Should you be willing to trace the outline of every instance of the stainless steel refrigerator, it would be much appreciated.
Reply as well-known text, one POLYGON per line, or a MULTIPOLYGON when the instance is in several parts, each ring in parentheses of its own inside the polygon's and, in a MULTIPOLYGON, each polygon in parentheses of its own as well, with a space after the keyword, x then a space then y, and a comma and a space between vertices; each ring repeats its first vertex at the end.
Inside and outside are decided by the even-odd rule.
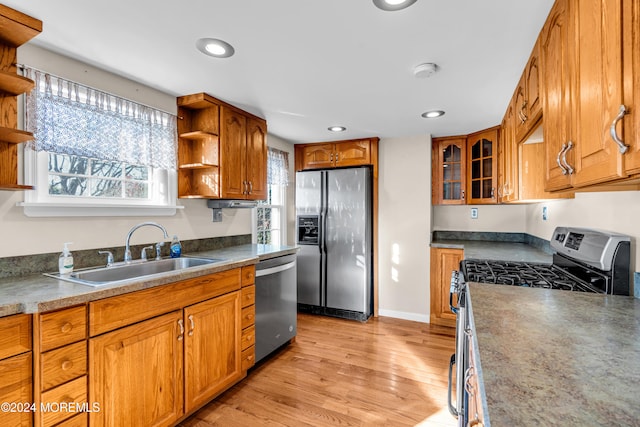
POLYGON ((372 180, 370 167, 351 168, 297 172, 296 180, 297 243, 299 247, 297 277, 299 311, 342 317, 365 321, 372 314, 372 273, 373 259, 372 236, 372 180))

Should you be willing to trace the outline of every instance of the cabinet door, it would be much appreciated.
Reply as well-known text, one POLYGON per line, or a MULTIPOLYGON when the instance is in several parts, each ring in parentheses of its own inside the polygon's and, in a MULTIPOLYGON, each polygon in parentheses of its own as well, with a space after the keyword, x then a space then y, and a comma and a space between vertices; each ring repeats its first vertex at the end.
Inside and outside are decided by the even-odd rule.
POLYGON ((328 144, 313 144, 307 145, 302 148, 302 170, 334 167, 334 154, 335 144, 330 143, 328 144))
POLYGON ((470 135, 467 139, 468 175, 467 173, 468 204, 493 204, 497 203, 497 155, 498 134, 496 128, 470 135))
POLYGON ((529 126, 528 109, 528 103, 526 95, 526 87, 525 74, 523 74, 519 82, 514 95, 514 107, 515 119, 514 123, 515 129, 515 136, 518 141, 526 135, 529 126))
POLYGON ((465 204, 466 172, 466 138, 433 138, 433 157, 434 161, 433 170, 433 187, 434 191, 433 204, 448 205, 456 205, 465 204))
POLYGON ((431 260, 430 283, 431 307, 430 322, 437 325, 455 327, 456 325, 456 315, 451 312, 449 299, 450 295, 451 271, 458 270, 460 262, 463 258, 463 249, 431 248, 430 254, 431 260))
POLYGON ((610 135, 610 127, 618 113, 623 100, 622 71, 622 0, 593 0, 591 1, 576 1, 571 5, 575 8, 572 14, 576 16, 578 28, 575 34, 581 35, 577 39, 577 75, 576 112, 577 134, 573 167, 577 170, 572 183, 577 187, 612 180, 626 176, 623 164, 623 158, 610 135))
POLYGON ((95 426, 171 426, 183 413, 183 343, 184 335, 182 311, 176 311, 90 339, 90 370, 89 390, 90 402, 100 402, 100 411, 90 413, 90 425, 95 426))
POLYGON ((639 112, 640 106, 640 30, 640 3, 636 0, 624 0, 623 7, 624 31, 623 35, 624 51, 624 60, 625 104, 631 112, 622 120, 624 126, 618 125, 618 133, 624 135, 624 142, 630 146, 628 152, 624 154, 626 172, 630 174, 640 174, 640 116, 639 112))
MULTIPOLYGON (((571 138, 571 122, 573 118, 571 112, 571 76, 573 64, 570 42, 569 22, 569 0, 557 0, 550 13, 542 33, 541 39, 540 52, 542 63, 542 79, 544 83, 542 92, 544 117, 543 126, 546 166, 546 184, 544 188, 548 191, 561 190, 571 187, 571 176, 565 167, 558 164, 562 159, 562 154, 571 138)), ((572 164, 573 151, 569 151, 566 157, 567 161, 572 164)))
POLYGON ((246 178, 247 138, 247 125, 246 116, 235 110, 225 106, 221 106, 221 112, 220 147, 221 197, 227 199, 245 199, 248 186, 246 178))
POLYGON ((370 141, 368 140, 352 141, 348 141, 337 143, 335 145, 335 166, 343 167, 352 166, 367 165, 371 163, 370 150, 370 141))
MULTIPOLYGON (((527 114, 529 125, 529 131, 536 123, 542 114, 542 106, 540 94, 540 66, 539 43, 539 39, 534 46, 524 74, 524 83, 527 95, 527 114)), ((520 138, 517 142, 521 142, 520 138)))
POLYGON ((500 167, 498 185, 498 196, 500 202, 508 202, 517 201, 519 196, 519 174, 520 162, 518 150, 518 144, 515 135, 515 123, 517 119, 515 113, 516 109, 515 98, 509 105, 503 119, 501 130, 498 161, 500 167))
MULTIPOLYGON (((2 383, 0 386, 0 402, 7 403, 25 404, 28 402, 33 402, 32 389, 32 354, 29 352, 0 361, 0 378, 2 378, 2 383)), ((32 425, 32 414, 29 410, 21 412, 0 411, 0 425, 5 426, 28 426, 32 425)))
POLYGON ((265 121, 253 118, 249 118, 247 122, 247 177, 249 188, 248 198, 254 200, 266 200, 267 196, 267 145, 266 140, 267 126, 265 121))
POLYGON ((184 311, 186 329, 185 350, 185 392, 186 412, 191 411, 221 392, 241 378, 241 307, 240 290, 188 307, 184 311))

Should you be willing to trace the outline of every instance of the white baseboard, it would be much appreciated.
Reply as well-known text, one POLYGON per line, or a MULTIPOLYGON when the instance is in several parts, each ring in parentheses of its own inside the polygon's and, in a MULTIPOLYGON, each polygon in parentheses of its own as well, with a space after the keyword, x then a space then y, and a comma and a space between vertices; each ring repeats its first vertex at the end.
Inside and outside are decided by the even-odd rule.
POLYGON ((396 318, 405 320, 414 321, 425 323, 430 323, 430 319, 429 315, 424 315, 424 314, 404 312, 384 309, 378 309, 378 315, 380 316, 396 318))

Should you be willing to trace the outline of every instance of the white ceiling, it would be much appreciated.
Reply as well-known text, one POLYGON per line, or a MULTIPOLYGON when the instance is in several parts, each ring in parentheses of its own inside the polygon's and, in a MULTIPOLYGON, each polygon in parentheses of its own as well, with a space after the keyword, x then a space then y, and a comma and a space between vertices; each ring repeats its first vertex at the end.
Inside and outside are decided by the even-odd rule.
POLYGON ((435 136, 463 134, 499 124, 538 34, 554 0, 419 0, 406 10, 387 12, 377 9, 371 0, 201 0, 178 1, 158 0, 120 0, 98 1, 76 0, 5 0, 4 4, 44 21, 44 31, 31 43, 111 71, 175 96, 205 92, 267 119, 270 133, 293 142, 310 142, 375 136, 396 137, 431 134, 435 136), (195 48, 196 40, 205 37, 220 38, 232 44, 237 52, 227 59, 206 57, 195 48), (430 78, 418 79, 413 76, 413 67, 424 62, 438 63, 439 71, 430 78), (431 109, 445 109, 446 115, 436 119, 423 119, 420 114, 431 109), (337 134, 327 131, 330 125, 346 125, 347 132, 337 134))

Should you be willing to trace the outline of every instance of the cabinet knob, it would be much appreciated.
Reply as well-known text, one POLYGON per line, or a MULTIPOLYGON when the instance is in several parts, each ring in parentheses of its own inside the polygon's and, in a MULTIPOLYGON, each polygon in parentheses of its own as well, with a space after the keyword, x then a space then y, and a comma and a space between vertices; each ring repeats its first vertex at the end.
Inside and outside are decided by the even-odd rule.
POLYGON ((64 360, 61 365, 61 369, 65 371, 70 370, 73 366, 73 362, 69 360, 64 360))
POLYGON ((61 330, 61 332, 66 333, 70 332, 73 328, 73 326, 70 322, 66 322, 62 325, 61 330))

